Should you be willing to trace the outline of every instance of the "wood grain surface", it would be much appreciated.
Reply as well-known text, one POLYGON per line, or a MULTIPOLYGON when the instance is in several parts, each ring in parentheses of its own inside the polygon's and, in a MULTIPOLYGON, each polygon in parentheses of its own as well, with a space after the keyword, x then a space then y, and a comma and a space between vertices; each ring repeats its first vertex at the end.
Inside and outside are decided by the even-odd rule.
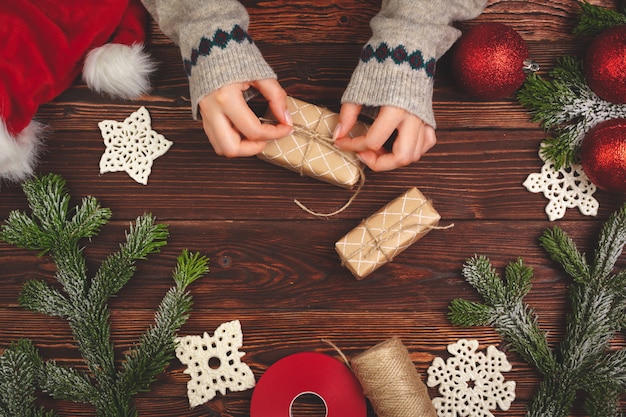
MULTIPOLYGON (((479 340, 481 350, 492 344, 505 351, 514 368, 504 377, 517 382, 516 399, 509 411, 493 410, 495 416, 522 417, 541 379, 539 374, 508 348, 491 328, 458 328, 447 320, 448 303, 455 298, 480 299, 460 275, 464 261, 476 253, 488 256, 499 271, 520 257, 534 269, 533 289, 527 298, 555 349, 564 334, 569 278, 539 247, 538 238, 545 229, 557 225, 567 232, 583 252, 593 251, 600 226, 623 202, 624 197, 599 191, 595 195, 601 206, 597 217, 587 217, 570 208, 563 219, 551 223, 543 210, 547 202, 542 195, 529 193, 521 184, 530 173, 539 172, 538 146, 546 135, 514 97, 488 102, 477 101, 461 92, 451 79, 447 55, 438 63, 434 98, 438 144, 414 165, 386 173, 367 172, 366 185, 349 209, 328 220, 315 219, 292 203, 295 197, 317 211, 332 211, 349 199, 352 192, 296 174, 254 158, 226 159, 214 154, 199 123, 191 119, 188 86, 177 47, 152 22, 147 49, 159 63, 150 94, 134 102, 119 102, 91 93, 81 81, 39 111, 37 118, 49 126, 49 137, 37 173, 58 173, 65 178, 76 203, 85 195, 93 195, 113 211, 113 218, 100 235, 85 244, 89 267, 93 269, 122 242, 130 221, 147 211, 169 226, 169 245, 139 264, 136 275, 111 303, 114 344, 120 356, 152 322, 155 309, 172 282, 171 273, 177 255, 186 247, 210 257, 210 273, 191 287, 195 308, 180 335, 209 333, 225 321, 240 319, 244 335, 243 360, 251 366, 257 380, 273 363, 291 353, 313 350, 338 355, 323 339, 333 341, 349 358, 392 336, 401 337, 423 378, 434 357, 448 358, 446 346, 462 338, 479 340), (334 242, 383 205, 415 185, 431 200, 445 223, 454 223, 453 229, 433 231, 394 260, 362 281, 356 281, 335 254, 334 242), (104 120, 122 120, 142 105, 150 111, 153 129, 175 143, 172 148, 155 162, 147 186, 139 185, 123 172, 99 175, 99 161, 104 149, 97 122, 104 120)), ((251 18, 250 32, 289 94, 336 111, 361 48, 370 35, 369 20, 379 9, 380 1, 284 1, 245 1, 251 18)), ((23 310, 16 299, 25 281, 34 278, 53 282, 55 266, 48 258, 0 242, 0 351, 19 338, 31 338, 44 358, 81 368, 85 368, 66 322, 23 310)), ((463 30, 482 22, 502 22, 516 29, 526 41, 544 76, 562 55, 582 55, 589 41, 571 35, 579 8, 574 0, 490 0, 484 13, 475 20, 457 25, 463 30)), ((248 416, 252 391, 229 393, 191 410, 187 404, 185 367, 175 359, 147 392, 135 401, 141 416, 248 416)), ((28 208, 20 186, 5 183, 0 190, 0 219, 6 219, 11 210, 28 208)), ((95 411, 81 404, 53 401, 42 395, 42 404, 55 407, 65 416, 91 416, 95 411)), ((324 416, 319 404, 312 401, 298 405, 298 416, 324 416)), ((594 0, 593 4, 616 8, 614 0, 594 0)), ((626 347, 622 333, 613 342, 614 348, 626 347)), ((262 101, 251 102, 257 112, 265 111, 262 101)), ((585 416, 579 401, 572 416, 585 416)))

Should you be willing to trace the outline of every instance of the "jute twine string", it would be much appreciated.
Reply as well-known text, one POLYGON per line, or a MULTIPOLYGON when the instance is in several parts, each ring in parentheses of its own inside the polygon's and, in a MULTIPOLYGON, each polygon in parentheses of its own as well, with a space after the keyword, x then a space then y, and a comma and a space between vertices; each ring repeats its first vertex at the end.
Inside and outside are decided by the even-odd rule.
POLYGON ((394 337, 373 347, 351 360, 352 369, 362 386, 365 395, 370 401, 375 412, 378 417, 437 417, 436 409, 433 405, 426 388, 412 362, 407 349, 398 338, 394 337))
MULTIPOLYGON (((293 125, 294 132, 292 133, 307 140, 302 159, 296 167, 300 175, 304 176, 304 164, 308 159, 313 142, 342 155, 344 159, 349 161, 348 154, 338 149, 334 145, 334 140, 332 136, 319 132, 318 127, 322 120, 321 116, 313 128, 302 125, 297 123, 293 125)), ((308 213, 317 217, 331 217, 340 213, 347 209, 356 198, 364 185, 365 181, 365 174, 362 166, 355 165, 359 172, 359 185, 349 200, 338 209, 329 213, 318 212, 310 209, 298 200, 294 198, 294 203, 303 210, 308 213)), ((276 121, 264 118, 260 118, 261 122, 275 124, 276 121)))
POLYGON ((396 238, 402 233, 416 229, 416 234, 420 228, 431 230, 444 230, 454 227, 454 223, 444 226, 432 225, 418 222, 414 223, 405 223, 406 219, 415 214, 429 204, 430 200, 423 200, 421 204, 384 230, 377 234, 373 232, 367 223, 367 219, 362 222, 361 225, 369 236, 370 240, 364 245, 358 248, 346 256, 342 263, 343 266, 348 260, 352 259, 355 255, 363 250, 363 246, 370 245, 368 250, 362 256, 362 258, 367 258, 375 251, 380 252, 388 263, 392 260, 383 249, 382 245, 396 238))

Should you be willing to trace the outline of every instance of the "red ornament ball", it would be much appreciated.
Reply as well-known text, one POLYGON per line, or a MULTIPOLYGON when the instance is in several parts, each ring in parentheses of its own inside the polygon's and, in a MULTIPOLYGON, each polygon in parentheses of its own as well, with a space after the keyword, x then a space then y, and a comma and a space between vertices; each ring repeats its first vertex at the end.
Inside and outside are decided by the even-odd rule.
POLYGON ((626 25, 620 25, 606 30, 599 34, 592 42, 588 48, 586 53, 584 66, 586 81, 589 86, 600 98, 613 103, 626 103, 626 25))
POLYGON ((524 70, 524 62, 528 57, 528 47, 518 32, 506 25, 498 23, 484 23, 473 27, 461 36, 452 51, 451 64, 454 77, 461 88, 474 97, 483 100, 490 100, 499 99, 509 96, 522 85, 526 77, 524 70))
POLYGON ((580 160, 584 171, 592 182, 599 188, 609 192, 626 193, 626 119, 611 119, 597 125, 589 131, 584 139, 580 149, 580 160))

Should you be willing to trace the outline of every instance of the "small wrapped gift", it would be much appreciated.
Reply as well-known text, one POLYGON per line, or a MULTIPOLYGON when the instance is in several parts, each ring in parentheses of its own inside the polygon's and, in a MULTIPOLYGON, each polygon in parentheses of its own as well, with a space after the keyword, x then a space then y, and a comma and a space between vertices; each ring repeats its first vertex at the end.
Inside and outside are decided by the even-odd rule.
MULTIPOLYGON (((363 173, 363 165, 354 152, 342 151, 334 147, 332 136, 339 119, 339 115, 329 110, 288 96, 288 109, 293 120, 294 128, 293 133, 283 138, 268 142, 263 152, 258 155, 259 158, 299 173, 345 188, 350 189, 358 183, 363 173)), ((367 132, 368 126, 362 122, 357 122, 349 134, 350 138, 363 135, 367 132)))
POLYGON ((392 259, 430 231, 438 225, 440 216, 430 203, 417 188, 412 188, 363 221, 334 245, 344 264, 359 281, 392 259))

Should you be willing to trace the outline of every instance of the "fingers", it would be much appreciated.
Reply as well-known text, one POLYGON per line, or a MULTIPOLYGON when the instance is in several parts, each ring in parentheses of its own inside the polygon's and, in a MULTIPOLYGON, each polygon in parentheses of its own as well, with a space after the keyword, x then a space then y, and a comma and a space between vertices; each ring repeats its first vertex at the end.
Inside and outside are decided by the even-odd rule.
POLYGON ((353 138, 346 137, 347 132, 336 140, 335 144, 339 149, 357 152, 362 161, 370 168, 375 171, 387 171, 408 165, 419 160, 421 156, 433 147, 436 143, 435 131, 431 126, 427 125, 418 117, 409 113, 402 109, 390 106, 382 106, 378 116, 372 124, 366 135, 353 138), (397 135, 390 153, 383 146, 395 131, 397 135))
POLYGON ((266 141, 280 138, 289 134, 293 130, 286 115, 286 94, 280 85, 276 80, 261 80, 253 83, 236 83, 227 85, 217 90, 200 100, 199 107, 205 132, 216 153, 223 156, 230 157, 249 156, 256 155, 264 149, 266 141), (281 124, 263 124, 247 104, 243 94, 251 85, 255 86, 268 101, 274 113, 278 113, 277 117, 281 124))
POLYGON ((333 139, 344 138, 348 134, 355 124, 363 106, 352 103, 344 103, 341 107, 339 115, 339 121, 334 130, 333 135, 333 139))
POLYGON ((224 115, 212 117, 210 120, 203 118, 203 126, 206 134, 216 154, 230 158, 237 157, 244 157, 256 155, 264 149, 266 141, 256 141, 242 140, 241 136, 232 126, 232 124, 224 115))
MULTIPOLYGON (((255 141, 265 141, 279 138, 288 135, 292 128, 286 124, 265 124, 261 122, 256 114, 249 107, 243 95, 243 90, 239 89, 239 91, 227 91, 225 97, 219 97, 222 110, 227 119, 231 121, 234 130, 239 132, 244 139, 255 141)), ((282 118, 284 119, 284 113, 286 109, 286 98, 284 104, 285 109, 282 118)), ((275 102, 274 106, 278 105, 275 102)))
POLYGON ((261 94, 267 101, 270 109, 279 122, 284 125, 293 126, 291 115, 287 108, 287 94, 285 91, 277 81, 273 79, 258 80, 252 84, 261 94))
MULTIPOLYGON (((336 146, 341 149, 356 152, 363 152, 369 150, 376 150, 381 148, 394 132, 402 120, 409 114, 404 110, 396 107, 388 106, 383 106, 378 115, 370 127, 366 135, 353 138, 349 138, 344 135, 339 137, 335 142, 336 146)), ((354 122, 352 122, 351 128, 354 122)))

